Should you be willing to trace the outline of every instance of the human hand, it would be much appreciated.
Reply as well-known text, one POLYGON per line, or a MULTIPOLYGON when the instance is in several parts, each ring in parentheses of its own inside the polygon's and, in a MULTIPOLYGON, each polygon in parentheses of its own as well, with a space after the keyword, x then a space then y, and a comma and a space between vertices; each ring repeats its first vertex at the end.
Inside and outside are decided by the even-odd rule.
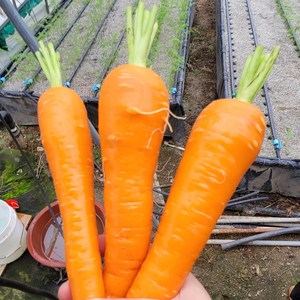
MULTIPOLYGON (((211 300, 210 296, 200 282, 191 274, 189 274, 185 282, 178 295, 174 298, 172 300, 211 300)), ((58 292, 58 296, 59 300, 72 300, 71 292, 70 287, 68 282, 64 282, 60 287, 58 292)), ((152 300, 150 299, 140 298, 138 299, 131 299, 133 300, 152 300)), ((117 300, 126 300, 125 298, 121 298, 119 299, 114 299, 117 300)), ((103 299, 98 298, 96 299, 92 299, 95 300, 105 300, 103 299)), ((127 300, 131 300, 129 299, 127 298, 127 300)))

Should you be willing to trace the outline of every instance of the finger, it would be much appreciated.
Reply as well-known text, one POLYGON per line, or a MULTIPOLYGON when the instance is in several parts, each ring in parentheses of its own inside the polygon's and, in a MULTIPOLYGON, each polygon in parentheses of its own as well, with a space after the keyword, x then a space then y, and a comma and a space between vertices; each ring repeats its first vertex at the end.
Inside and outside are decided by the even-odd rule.
POLYGON ((180 292, 180 295, 178 299, 183 300, 193 299, 195 300, 199 299, 204 300, 211 300, 210 296, 209 295, 205 289, 195 276, 190 273, 187 278, 180 292))
POLYGON ((105 236, 104 234, 100 234, 98 237, 99 243, 99 249, 102 257, 104 257, 105 252, 105 248, 106 244, 105 236))
POLYGON ((58 299, 61 300, 72 300, 72 298, 70 286, 68 281, 66 282, 65 282, 59 287, 58 294, 58 299))

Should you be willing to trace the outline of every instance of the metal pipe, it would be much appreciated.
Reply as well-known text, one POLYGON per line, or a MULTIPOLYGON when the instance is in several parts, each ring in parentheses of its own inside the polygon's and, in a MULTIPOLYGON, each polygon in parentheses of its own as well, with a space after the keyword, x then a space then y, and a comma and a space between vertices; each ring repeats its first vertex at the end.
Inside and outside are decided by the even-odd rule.
POLYGON ((220 224, 230 224, 249 223, 295 223, 300 222, 300 218, 276 217, 261 217, 241 216, 222 216, 218 219, 217 223, 220 224))
POLYGON ((232 248, 235 247, 242 245, 246 243, 252 242, 257 240, 261 240, 267 238, 274 237, 286 234, 295 233, 296 233, 300 232, 300 226, 296 226, 298 227, 289 228, 285 228, 277 230, 271 232, 267 232, 254 235, 236 240, 231 241, 227 243, 222 244, 221 246, 223 250, 227 250, 232 248))
POLYGON ((34 36, 31 32, 27 27, 26 24, 20 15, 18 11, 13 5, 10 0, 0 0, 0 5, 10 21, 11 21, 18 32, 30 49, 33 53, 34 53, 39 50, 39 46, 34 36))
MULTIPOLYGON (((290 241, 284 240, 286 241, 280 240, 260 240, 256 241, 248 242, 248 243, 244 245, 262 246, 276 246, 295 247, 299 247, 300 245, 300 241, 290 241)), ((208 245, 221 245, 221 246, 226 243, 235 241, 236 240, 224 239, 209 239, 207 242, 208 245)))
POLYGON ((212 234, 235 234, 244 233, 242 234, 249 233, 257 233, 273 231, 275 230, 282 229, 281 227, 268 227, 258 226, 254 228, 238 228, 234 227, 228 228, 217 228, 213 229, 212 234))

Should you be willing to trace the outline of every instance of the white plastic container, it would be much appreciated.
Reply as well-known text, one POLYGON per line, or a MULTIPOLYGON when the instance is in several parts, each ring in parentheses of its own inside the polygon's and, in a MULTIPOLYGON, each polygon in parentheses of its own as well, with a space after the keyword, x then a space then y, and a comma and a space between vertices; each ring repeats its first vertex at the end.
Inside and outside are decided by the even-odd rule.
POLYGON ((27 232, 23 224, 16 214, 15 210, 11 207, 4 201, 0 199, 0 265, 10 263, 14 261, 20 257, 25 251, 27 247, 26 242, 26 238, 27 232))

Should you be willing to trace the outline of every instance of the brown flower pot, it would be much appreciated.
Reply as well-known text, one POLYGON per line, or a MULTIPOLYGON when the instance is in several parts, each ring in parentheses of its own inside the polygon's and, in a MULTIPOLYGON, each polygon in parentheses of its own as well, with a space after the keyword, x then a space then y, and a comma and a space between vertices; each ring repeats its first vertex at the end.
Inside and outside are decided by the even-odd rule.
MULTIPOLYGON (((63 238, 57 229, 51 215, 48 205, 38 213, 29 226, 27 234, 27 247, 32 257, 37 261, 43 265, 54 268, 65 268, 65 257, 64 242, 63 238)), ((104 255, 105 243, 104 230, 105 222, 104 209, 101 203, 95 202, 95 207, 96 211, 98 232, 99 233, 100 249, 101 255, 104 255)), ((56 201, 50 204, 55 215, 60 224, 61 219, 58 202, 56 201)))

